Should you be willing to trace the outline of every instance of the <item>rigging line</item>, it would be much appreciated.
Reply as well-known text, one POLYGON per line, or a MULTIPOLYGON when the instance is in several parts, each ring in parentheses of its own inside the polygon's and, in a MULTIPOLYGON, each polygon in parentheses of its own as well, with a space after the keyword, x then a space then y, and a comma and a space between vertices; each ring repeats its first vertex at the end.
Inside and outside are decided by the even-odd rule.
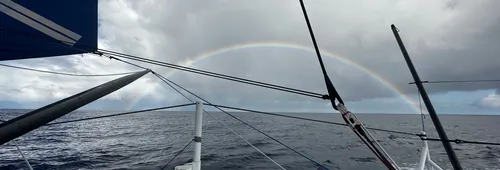
POLYGON ((236 79, 243 81, 251 82, 269 86, 272 86, 277 88, 281 88, 289 90, 296 91, 309 94, 322 96, 325 94, 321 94, 303 90, 276 85, 268 83, 242 78, 223 74, 208 71, 199 69, 192 68, 174 64, 164 62, 145 58, 126 54, 121 53, 108 50, 103 50, 101 48, 99 52, 112 55, 116 55, 125 58, 127 58, 132 59, 130 58, 140 59, 151 62, 155 62, 160 63, 166 65, 170 67, 174 67, 179 68, 191 70, 205 73, 210 74, 227 77, 229 78, 236 79))
MULTIPOLYGON (((218 107, 214 106, 216 108, 222 112, 230 116, 244 124, 255 130, 271 139, 285 147, 289 149, 307 159, 321 167, 327 169, 327 170, 330 168, 328 168, 316 161, 309 157, 294 149, 280 141, 264 132, 258 129, 244 121, 238 118, 222 109, 218 107)), ((160 75, 162 77, 166 80, 178 87, 189 93, 194 96, 205 102, 209 104, 211 104, 210 102, 204 99, 188 90, 181 86, 167 79, 160 75)))
MULTIPOLYGON (((260 111, 248 109, 220 105, 204 103, 204 105, 206 105, 223 108, 229 109, 242 111, 254 113, 269 115, 277 116, 281 117, 285 117, 295 119, 310 121, 315 122, 330 124, 342 126, 348 126, 347 124, 343 123, 334 122, 319 120, 307 118, 292 116, 279 114, 267 112, 260 111)), ((389 130, 377 128, 366 127, 366 129, 370 129, 370 130, 387 132, 401 134, 406 135, 415 136, 417 135, 412 133, 399 131, 389 130)))
POLYGON ((150 69, 142 66, 140 66, 136 64, 126 61, 123 60, 112 56, 110 55, 104 57, 108 57, 108 58, 120 61, 133 66, 147 70, 151 70, 150 69))
POLYGON ((221 76, 216 74, 212 74, 201 71, 191 70, 168 65, 167 64, 163 64, 160 62, 152 62, 141 59, 122 57, 129 59, 147 63, 161 66, 170 68, 189 72, 213 77, 242 83, 252 85, 278 90, 307 96, 312 97, 325 99, 325 95, 319 95, 292 90, 285 89, 278 87, 274 87, 276 86, 262 84, 256 83, 249 81, 240 80, 239 78, 234 78, 228 77, 224 75, 221 76))
MULTIPOLYGON (((198 69, 191 68, 159 61, 149 59, 127 54, 117 52, 109 50, 95 48, 82 45, 76 44, 70 48, 75 49, 83 52, 90 53, 102 56, 104 54, 112 55, 116 55, 120 56, 124 58, 132 59, 137 61, 144 62, 152 64, 160 65, 159 63, 165 64, 160 66, 162 66, 176 69, 186 71, 191 70, 192 73, 197 73, 196 71, 202 72, 207 74, 202 74, 209 76, 208 74, 214 74, 222 77, 217 78, 227 77, 224 79, 235 81, 231 79, 241 80, 239 82, 254 82, 246 84, 250 84, 268 88, 275 87, 271 89, 273 89, 290 92, 292 91, 296 91, 296 94, 305 93, 301 95, 325 99, 329 99, 330 96, 317 93, 281 86, 247 79, 216 73, 198 69), (77 46, 88 48, 89 49, 85 49, 79 48, 77 46), (157 63, 151 63, 156 61, 157 63)), ((30 34, 21 32, 15 30, 0 28, 0 31, 6 31, 26 36, 43 40, 57 43, 63 45, 67 48, 66 42, 58 40, 51 39, 30 34)), ((216 77, 215 75, 211 77, 216 77)))
POLYGON ((112 74, 94 74, 84 75, 80 74, 66 73, 49 71, 34 69, 25 67, 15 66, 11 65, 3 64, 0 63, 0 66, 8 67, 13 68, 26 70, 40 72, 54 74, 70 76, 75 76, 90 77, 107 76, 112 76, 125 75, 135 73, 137 72, 114 73, 112 74))
POLYGON ((142 110, 127 112, 126 112, 115 114, 100 116, 93 117, 80 119, 65 121, 56 122, 52 123, 49 123, 43 126, 48 126, 52 125, 68 123, 72 122, 76 122, 89 120, 105 118, 119 116, 131 114, 140 113, 145 112, 158 110, 175 108, 179 107, 190 106, 196 104, 194 103, 190 103, 188 104, 184 104, 171 106, 155 108, 142 110))
POLYGON ((425 116, 423 112, 421 97, 419 89, 417 87, 417 91, 419 102, 419 106, 421 118, 422 127, 422 131, 425 132, 425 121, 424 123, 425 116))
POLYGON ((165 78, 155 72, 151 72, 156 76, 162 81, 173 89, 184 97, 188 100, 193 103, 196 103, 188 97, 186 95, 181 92, 176 88, 169 83, 165 80, 162 78, 165 78))
POLYGON ((264 132, 256 128, 244 121, 229 113, 217 107, 215 107, 224 113, 230 116, 244 124, 248 126, 262 134, 275 141, 282 145, 305 158, 311 161, 319 166, 328 170, 330 168, 328 168, 316 161, 300 152, 294 149, 280 141, 264 132))
MULTIPOLYGON (((17 149, 17 151, 18 151, 25 162, 30 170, 34 170, 33 169, 27 158, 25 157, 23 153, 18 146, 17 141, 16 143, 16 139, 12 140, 12 141, 14 145, 17 149)), ((0 121, 5 122, 2 117, 1 119, 0 117, 0 121)))
MULTIPOLYGON (((152 157, 158 157, 162 156, 160 154, 164 152, 164 151, 170 149, 168 148, 158 148, 156 152, 156 154, 154 154, 154 155, 150 157, 146 157, 142 159, 139 159, 141 160, 136 162, 144 162, 148 160, 152 157)), ((175 142, 181 139, 185 139, 183 138, 189 135, 193 135, 192 134, 186 133, 184 134, 173 141, 171 142, 175 142)))
POLYGON ((162 170, 168 166, 172 161, 186 149, 194 140, 193 138, 186 146, 183 147, 185 148, 183 148, 169 161, 166 165, 161 168, 161 170, 162 170))
MULTIPOLYGON (((454 80, 446 81, 421 81, 421 83, 469 83, 486 82, 496 82, 500 81, 500 79, 492 79, 488 80, 460 80, 452 81, 454 80)), ((415 82, 411 82, 408 84, 415 84, 415 82)))
MULTIPOLYGON (((370 133, 364 126, 356 126, 363 129, 362 131, 358 130, 360 132, 364 132, 360 134, 365 137, 365 138, 370 144, 373 147, 376 152, 380 157, 379 159, 389 168, 387 169, 396 169, 394 166, 396 166, 394 161, 387 152, 380 144, 370 133), (388 156, 388 158, 385 158, 384 154, 388 156), (382 158, 384 159, 381 159, 382 158), (394 165, 393 164, 394 162, 394 165)), ((373 153, 373 150, 372 151, 373 153)))
POLYGON ((383 156, 370 139, 365 135, 367 134, 361 134, 360 131, 354 131, 354 132, 372 152, 378 159, 382 160, 383 164, 386 164, 386 166, 388 162, 383 159, 383 156))
MULTIPOLYGON (((300 92, 284 89, 271 86, 264 85, 250 82, 246 82, 241 80, 229 78, 221 76, 208 74, 206 73, 189 70, 184 69, 180 68, 173 67, 166 65, 158 63, 151 62, 145 61, 141 61, 147 63, 161 66, 171 68, 185 71, 193 73, 200 74, 213 77, 219 78, 232 81, 238 82, 246 84, 258 86, 266 88, 273 89, 286 92, 302 95, 316 98, 320 98, 323 99, 328 98, 328 95, 324 95, 322 96, 318 95, 314 95, 300 92)), ((133 60, 139 61, 141 60, 133 59, 134 58, 130 59, 133 60)), ((131 58, 126 58, 129 59, 131 58)))
POLYGON ((244 140, 245 142, 256 150, 271 161, 282 169, 285 170, 285 168, 283 167, 275 161, 262 151, 252 144, 247 140, 237 133, 232 129, 230 128, 225 124, 216 118, 206 111, 204 110, 205 113, 218 122, 233 133, 233 134, 237 135, 240 139, 244 140))
MULTIPOLYGON (((218 119, 211 115, 210 113, 203 109, 204 112, 212 118, 218 122, 237 136, 241 139, 245 141, 245 142, 256 150, 264 156, 282 169, 286 169, 283 167, 275 161, 262 151, 249 142, 248 140, 244 138, 218 119)), ((154 72, 151 72, 155 75, 160 79, 166 84, 168 85, 176 91, 183 96, 188 100, 194 103, 195 102, 181 92, 176 88, 166 81, 159 75, 154 72)))
POLYGON ((25 157, 23 153, 18 146, 18 145, 15 139, 13 140, 12 141, 20 154, 29 168, 30 170, 34 170, 33 169, 27 158, 25 157))
POLYGON ((462 143, 471 144, 476 144, 493 145, 500 145, 500 143, 490 142, 473 141, 463 140, 459 139, 451 140, 444 140, 437 138, 422 138, 422 140, 437 141, 441 141, 452 142, 458 144, 464 144, 462 143))

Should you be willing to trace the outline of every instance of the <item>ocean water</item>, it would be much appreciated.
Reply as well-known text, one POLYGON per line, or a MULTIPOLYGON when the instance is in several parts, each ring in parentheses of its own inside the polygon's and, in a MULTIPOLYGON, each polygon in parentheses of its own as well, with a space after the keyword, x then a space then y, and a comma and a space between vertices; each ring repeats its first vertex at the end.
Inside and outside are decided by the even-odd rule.
MULTIPOLYGON (((193 138, 194 112, 164 112, 160 111, 56 125, 42 127, 17 139, 18 145, 35 169, 158 169, 163 166, 182 148, 193 138)), ((361 141, 346 127, 294 119, 249 113, 233 113, 238 117, 332 169, 384 169, 384 167, 361 141)), ((244 169, 279 169, 279 168, 217 122, 204 114, 202 149, 202 169, 209 170, 244 169)), ((442 115, 441 120, 451 139, 474 140, 500 142, 500 116, 442 115)), ((223 113, 212 113, 215 116, 263 151, 286 169, 318 169, 318 166, 223 113)), ((415 166, 418 160, 421 142, 417 137, 371 131, 374 135, 397 162, 399 166, 410 168, 415 166)), ((500 146, 494 146, 463 144, 453 144, 457 155, 465 169, 500 169, 500 146)), ((358 116, 367 126, 415 133, 422 130, 420 115, 368 114, 358 114, 358 116)), ((0 147, 0 170, 16 169, 28 169, 14 145, 10 142, 0 147)), ((451 169, 447 156, 440 142, 429 141, 431 158, 445 169, 451 169)), ((296 116, 338 122, 342 122, 339 114, 298 113, 287 113, 296 116)), ((55 121, 68 120, 110 114, 117 112, 76 111, 55 121)), ((191 161, 193 150, 192 144, 169 165, 166 169, 191 161)), ((26 110, 0 110, 1 117, 8 120, 26 112, 26 110)), ((425 118, 425 126, 429 137, 437 137, 430 118, 425 118)))

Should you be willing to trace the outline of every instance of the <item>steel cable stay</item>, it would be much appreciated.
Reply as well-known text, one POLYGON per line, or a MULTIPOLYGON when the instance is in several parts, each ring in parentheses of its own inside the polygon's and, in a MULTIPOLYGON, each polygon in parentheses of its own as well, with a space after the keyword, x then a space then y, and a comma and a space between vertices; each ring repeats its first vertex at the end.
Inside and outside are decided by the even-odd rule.
MULTIPOLYGON (((280 141, 264 132, 258 129, 244 121, 238 118, 222 109, 217 107, 214 108, 216 108, 222 112, 232 117, 237 120, 253 129, 271 139, 285 147, 296 153, 314 163, 320 167, 321 167, 328 170, 330 168, 328 168, 316 161, 300 152, 294 149, 280 141)), ((154 74, 157 75, 160 79, 167 80, 165 81, 163 82, 167 83, 166 81, 167 81, 180 88, 190 94, 207 103, 211 103, 210 102, 204 99, 188 90, 172 81, 158 74, 154 74)), ((279 166, 282 168, 280 165, 279 166)))
POLYGON ((303 90, 277 85, 262 82, 243 78, 222 74, 194 68, 182 66, 165 62, 140 57, 121 53, 115 52, 108 50, 102 50, 97 54, 104 54, 115 57, 120 57, 141 62, 167 67, 179 70, 191 72, 205 75, 224 79, 233 81, 238 80, 237 82, 247 83, 251 83, 253 85, 258 85, 264 87, 272 87, 277 89, 281 89, 296 92, 306 94, 314 96, 318 96, 322 99, 325 94, 321 94, 303 90))
POLYGON ((424 124, 425 114, 423 112, 422 101, 420 93, 420 91, 417 87, 417 91, 419 103, 420 115, 421 117, 422 131, 426 132, 425 131, 425 122, 424 124))
MULTIPOLYGON (((204 103, 204 105, 212 106, 234 110, 243 111, 251 113, 254 113, 268 115, 281 117, 285 117, 295 119, 310 121, 314 122, 323 123, 341 126, 348 126, 348 124, 342 123, 319 120, 301 117, 286 115, 268 112, 260 111, 249 109, 235 107, 220 105, 214 104, 204 103)), ((376 131, 380 131, 393 133, 405 135, 416 136, 416 134, 408 132, 399 131, 376 128, 366 127, 368 129, 376 131)))
MULTIPOLYGON (((25 156, 19 147, 16 141, 18 139, 14 139, 13 141, 12 139, 12 142, 23 159, 25 163, 28 167, 31 170, 33 170, 33 168, 29 161, 25 156)), ((5 122, 5 119, 4 121, 3 117, 0 116, 0 120, 1 122, 5 122)))
MULTIPOLYGON (((463 140, 459 139, 456 139, 452 140, 446 140, 446 141, 447 142, 459 144, 472 144, 489 145, 500 145, 500 143, 498 142, 487 142, 477 141, 463 140)), ((425 138, 421 140, 438 141, 445 141, 445 140, 444 140, 437 138, 425 138)))
MULTIPOLYGON (((266 154, 251 143, 246 139, 240 135, 221 121, 215 117, 210 114, 210 113, 203 109, 203 112, 207 114, 210 117, 215 120, 229 130, 234 134, 244 141, 250 146, 256 150, 265 157, 271 161, 282 169, 286 169, 285 168, 281 166, 281 165, 271 158, 266 154)), ((155 75, 166 84, 169 86, 181 95, 191 102, 195 103, 194 102, 194 101, 188 97, 183 93, 169 83, 164 79, 162 78, 164 77, 154 72, 151 72, 155 75)))
POLYGON ((193 139, 179 151, 168 163, 161 168, 161 170, 165 170, 163 169, 165 168, 179 155, 195 140, 193 139))
MULTIPOLYGON (((297 94, 315 98, 328 99, 328 95, 324 95, 317 93, 281 86, 265 83, 260 82, 252 80, 235 77, 217 73, 210 72, 198 69, 176 65, 164 62, 139 57, 120 53, 115 54, 113 53, 93 53, 98 55, 108 57, 111 59, 116 59, 123 62, 130 63, 117 57, 119 57, 140 62, 169 68, 188 72, 222 79, 241 83, 251 85, 287 92, 297 94)), ((131 64, 141 68, 145 68, 135 64, 131 64)))
MULTIPOLYGON (((217 107, 246 112, 253 113, 268 115, 281 117, 285 117, 294 119, 310 121, 314 122, 323 123, 342 126, 348 126, 347 124, 335 122, 326 121, 300 117, 293 116, 274 113, 241 108, 228 106, 213 104, 204 103, 204 105, 213 106, 217 106, 217 107)), ((500 143, 492 142, 471 141, 469 140, 456 139, 454 140, 448 140, 448 142, 452 142, 458 144, 475 144, 494 145, 500 145, 500 143)), ((370 127, 366 127, 366 129, 377 131, 392 133, 405 135, 412 136, 420 136, 420 134, 413 133, 400 131, 391 130, 376 128, 370 127)), ((427 139, 423 139, 421 140, 437 141, 441 141, 441 139, 437 138, 429 138, 427 139)))
POLYGON ((20 154, 23 159, 30 170, 33 170, 33 168, 29 161, 25 156, 21 150, 20 149, 16 141, 17 140, 12 140, 13 143, 17 149, 17 150, 20 154))
POLYGON ((244 138, 229 127, 221 121, 208 112, 207 111, 203 111, 210 117, 215 120, 229 130, 234 134, 238 136, 241 139, 245 141, 245 143, 246 143, 256 150, 265 157, 271 161, 282 169, 285 170, 285 168, 281 165, 271 158, 261 150, 259 149, 248 141, 248 140, 244 138))
POLYGON ((107 58, 117 60, 119 61, 133 66, 144 69, 148 70, 150 69, 142 66, 139 66, 139 65, 126 61, 125 61, 121 59, 114 57, 110 55, 103 55, 105 54, 101 55, 102 56, 109 57, 107 58))
POLYGON ((134 58, 130 58, 121 56, 119 57, 125 58, 131 60, 142 62, 159 66, 161 66, 174 69, 193 73, 222 79, 241 83, 251 85, 267 88, 286 92, 302 95, 315 98, 324 99, 328 99, 328 95, 323 95, 315 93, 309 92, 304 92, 293 89, 287 88, 278 87, 275 85, 271 85, 263 84, 259 82, 242 80, 241 78, 234 78, 228 77, 224 75, 215 74, 207 73, 203 71, 199 71, 190 69, 177 67, 168 65, 168 63, 166 64, 162 62, 156 61, 148 61, 140 59, 134 58))
MULTIPOLYGON (((164 148, 162 149, 158 149, 157 154, 156 154, 153 156, 151 157, 157 157, 161 154, 160 153, 168 149, 164 148)), ((176 137, 178 138, 174 141, 176 141, 180 139, 184 139, 185 136, 190 135, 187 133, 179 137, 176 137)), ((169 163, 170 165, 171 162, 172 161, 179 155, 175 155, 164 167, 167 167, 169 163)), ((140 163, 141 162, 145 160, 150 158, 143 158, 145 159, 141 159, 140 163)), ((191 139, 190 143, 194 141, 195 140, 191 139)), ((190 145, 188 143, 186 147, 190 145)), ((180 150, 182 151, 178 151, 181 152, 185 149, 180 150)), ((196 104, 195 102, 194 104, 196 104)))

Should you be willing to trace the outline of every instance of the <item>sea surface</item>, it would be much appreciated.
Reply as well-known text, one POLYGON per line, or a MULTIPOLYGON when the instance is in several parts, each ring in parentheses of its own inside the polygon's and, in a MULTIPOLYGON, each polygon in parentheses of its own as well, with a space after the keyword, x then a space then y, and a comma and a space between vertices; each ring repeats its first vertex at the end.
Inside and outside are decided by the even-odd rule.
MULTIPOLYGON (((193 138, 194 112, 171 112, 159 111, 47 126, 42 127, 17 139, 16 142, 35 169, 121 169, 160 169, 182 148, 193 138)), ((348 128, 329 124, 251 113, 234 113, 234 115, 326 166, 330 169, 385 169, 380 162, 348 128)), ((205 114, 203 120, 202 161, 202 170, 252 169, 279 169, 279 167, 263 156, 223 126, 205 114)), ((301 170, 319 168, 315 164, 223 113, 211 113, 216 117, 257 147, 285 168, 301 170)), ((500 116, 462 115, 440 115, 441 119, 450 139, 457 139, 500 142, 500 116)), ((411 169, 418 162, 420 149, 422 142, 416 137, 382 132, 370 131, 374 135, 397 162, 399 166, 411 169)), ((500 146, 494 146, 463 144, 453 144, 457 155, 464 169, 500 169, 500 146)), ((367 126, 416 133, 422 130, 420 115, 374 114, 358 114, 358 116, 367 126)), ((12 141, 0 147, 0 170, 21 169, 28 169, 12 141)), ((452 169, 447 156, 440 142, 429 141, 431 158, 445 169, 452 169)), ((54 121, 63 121, 111 114, 119 112, 76 111, 54 121)), ((284 113, 290 115, 336 122, 342 122, 340 114, 300 113, 284 113)), ((174 166, 186 163, 192 160, 193 149, 192 144, 165 169, 173 169, 174 166)), ((0 110, 0 116, 4 119, 11 119, 29 110, 0 110)), ((429 137, 437 137, 431 120, 428 116, 425 120, 425 127, 429 137)))

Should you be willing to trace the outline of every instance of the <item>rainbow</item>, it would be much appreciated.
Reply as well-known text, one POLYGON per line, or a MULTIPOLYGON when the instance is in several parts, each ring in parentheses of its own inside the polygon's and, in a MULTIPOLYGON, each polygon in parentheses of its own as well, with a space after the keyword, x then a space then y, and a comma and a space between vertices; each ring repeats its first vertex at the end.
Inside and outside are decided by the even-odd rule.
MULTIPOLYGON (((312 48, 304 46, 297 44, 285 42, 255 42, 253 43, 237 44, 221 48, 203 53, 196 56, 191 59, 183 61, 177 64, 184 66, 190 66, 198 62, 200 62, 208 58, 220 55, 227 52, 253 48, 285 48, 301 50, 313 53, 316 51, 312 48)), ((369 69, 362 65, 355 62, 347 57, 344 57, 324 50, 320 50, 322 55, 331 58, 335 59, 339 61, 353 66, 376 80, 399 96, 403 100, 417 113, 419 113, 418 103, 413 100, 392 84, 385 78, 376 72, 369 69)), ((130 109, 136 105, 146 94, 144 93, 134 100, 129 103, 127 109, 130 109)), ((174 70, 169 72, 164 76, 169 77, 180 71, 174 70)))

